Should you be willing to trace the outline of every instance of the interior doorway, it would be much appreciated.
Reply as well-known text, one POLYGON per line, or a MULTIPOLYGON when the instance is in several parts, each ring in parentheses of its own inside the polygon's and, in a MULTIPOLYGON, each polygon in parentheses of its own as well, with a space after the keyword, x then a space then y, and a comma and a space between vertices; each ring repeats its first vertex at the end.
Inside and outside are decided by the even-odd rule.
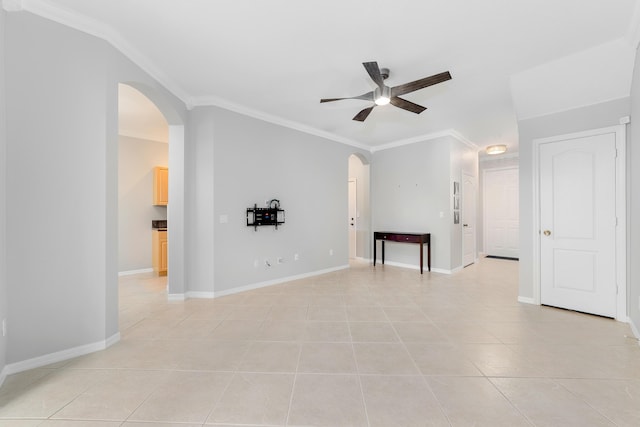
MULTIPOLYGON (((136 89, 152 102, 158 109, 168 125, 168 198, 169 202, 166 207, 168 228, 167 237, 169 242, 168 253, 167 293, 170 300, 184 300, 187 290, 185 270, 185 146, 185 134, 184 117, 181 112, 182 105, 176 105, 172 99, 156 89, 143 83, 132 81, 122 83, 136 89)), ((113 150, 115 156, 110 157, 109 166, 113 180, 113 198, 110 203, 113 217, 117 217, 118 196, 117 195, 118 158, 117 150, 113 150)), ((112 228, 113 236, 109 243, 114 249, 113 257, 117 258, 117 239, 118 227, 116 223, 112 228)), ((117 270, 117 259, 112 267, 117 270)), ((111 296, 111 300, 115 303, 118 299, 111 296)), ((114 95, 115 106, 117 107, 117 99, 114 95)))
POLYGON ((536 175, 535 202, 536 248, 534 261, 537 266, 535 285, 540 303, 619 319, 625 321, 627 316, 626 261, 626 173, 625 146, 626 138, 624 125, 535 140, 534 170, 536 175))
POLYGON ((483 173, 483 192, 484 246, 486 255, 490 256, 519 259, 519 171, 518 167, 501 168, 485 169, 483 173))
MULTIPOLYGON (((169 126, 164 116, 153 102, 134 87, 124 84, 118 84, 118 270, 120 276, 133 274, 154 272, 153 250, 152 243, 156 234, 160 234, 163 227, 166 231, 167 211, 166 200, 158 200, 154 191, 157 168, 167 168, 169 159, 169 126)), ((166 186, 162 193, 166 194, 166 186)))
POLYGON ((471 175, 463 173, 462 196, 462 232, 463 240, 462 244, 463 252, 463 267, 473 264, 476 259, 476 220, 477 190, 476 179, 471 175))
POLYGON ((348 188, 347 192, 348 196, 346 218, 349 260, 355 259, 366 260, 370 259, 371 254, 370 217, 369 194, 370 190, 369 179, 369 164, 368 159, 359 154, 351 154, 348 160, 348 188))
POLYGON ((357 226, 357 181, 354 177, 349 179, 348 196, 348 213, 349 235, 349 258, 354 260, 357 256, 357 232, 356 234, 357 226))

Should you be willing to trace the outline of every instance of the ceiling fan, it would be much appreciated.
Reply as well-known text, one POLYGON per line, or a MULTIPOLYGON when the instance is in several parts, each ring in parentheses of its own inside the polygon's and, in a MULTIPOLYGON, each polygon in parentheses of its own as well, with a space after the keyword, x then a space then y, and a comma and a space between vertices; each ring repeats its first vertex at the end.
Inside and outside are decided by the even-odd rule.
POLYGON ((375 102, 372 106, 361 110, 352 120, 363 122, 375 107, 385 105, 389 103, 399 108, 418 114, 426 110, 426 108, 402 98, 399 96, 449 80, 452 78, 448 71, 397 86, 391 87, 385 85, 384 81, 389 75, 389 70, 385 68, 380 69, 376 61, 362 63, 368 74, 378 87, 372 91, 359 96, 352 97, 320 99, 320 103, 330 102, 348 99, 360 99, 375 102))

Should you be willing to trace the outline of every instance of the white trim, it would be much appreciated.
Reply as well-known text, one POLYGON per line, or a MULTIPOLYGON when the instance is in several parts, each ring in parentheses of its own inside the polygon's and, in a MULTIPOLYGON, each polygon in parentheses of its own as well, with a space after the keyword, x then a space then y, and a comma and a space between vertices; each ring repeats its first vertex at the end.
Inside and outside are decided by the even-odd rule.
POLYGON ((633 320, 629 318, 628 321, 629 324, 633 334, 639 342, 638 343, 640 346, 640 331, 633 321, 633 320))
MULTIPOLYGON (((385 264, 377 264, 377 266, 381 266, 388 265, 396 267, 405 268, 416 270, 420 270, 420 266, 417 264, 408 264, 385 260, 385 264)), ((458 267, 452 270, 448 270, 436 268, 432 267, 430 273, 452 274, 462 270, 464 267, 458 267)), ((427 266, 423 266, 423 271, 429 273, 427 266)))
POLYGON ((8 374, 7 372, 6 365, 0 372, 0 388, 1 388, 8 374))
POLYGON ((182 293, 178 294, 168 294, 167 296, 167 300, 170 302, 175 302, 184 301, 187 299, 186 294, 182 293))
POLYGON ((371 153, 377 151, 432 139, 437 134, 451 136, 472 148, 477 150, 478 146, 453 129, 433 134, 415 137, 400 141, 393 142, 376 147, 372 147, 357 141, 329 132, 241 105, 216 96, 202 97, 192 96, 142 53, 136 49, 116 31, 103 23, 62 7, 55 6, 44 0, 2 0, 4 9, 8 11, 16 11, 25 10, 34 14, 106 41, 162 85, 165 88, 183 102, 188 109, 198 106, 216 106, 261 120, 364 150, 371 153))
POLYGON ((183 301, 187 299, 212 299, 224 296, 266 287, 287 282, 320 275, 342 270, 350 268, 349 264, 307 273, 279 278, 267 281, 259 282, 230 289, 216 292, 204 291, 189 291, 183 294, 168 294, 168 300, 172 302, 183 301))
MULTIPOLYGON (((483 200, 482 207, 482 223, 483 227, 482 232, 483 236, 483 249, 486 251, 488 231, 487 218, 487 205, 484 201, 486 197, 487 191, 486 185, 487 185, 486 173, 491 172, 511 170, 515 169, 519 172, 519 163, 518 165, 490 168, 486 168, 482 170, 482 196, 483 200)), ((518 259, 520 255, 520 246, 518 243, 518 259)), ((518 221, 518 228, 520 228, 520 221, 518 221)), ((519 193, 519 186, 518 188, 518 195, 519 193)), ((487 256, 485 251, 485 256, 487 256)))
POLYGON ((479 162, 486 162, 495 160, 508 159, 515 158, 519 158, 519 152, 512 152, 514 153, 509 153, 498 155, 487 155, 479 156, 479 162))
POLYGON ((464 144, 475 150, 478 150, 478 146, 453 129, 448 129, 446 130, 432 133, 409 138, 369 148, 371 153, 372 153, 402 146, 426 141, 448 136, 452 137, 464 144))
POLYGON ((278 125, 330 140, 371 152, 371 147, 350 139, 297 122, 244 106, 224 99, 219 97, 204 97, 202 98, 195 98, 192 107, 199 106, 215 106, 266 122, 278 125))
POLYGON ((22 0, 22 9, 34 14, 107 41, 129 59, 160 83, 189 107, 192 98, 164 72, 160 69, 142 53, 136 49, 117 32, 105 24, 70 10, 59 7, 42 0, 22 0))
POLYGON ((311 277, 329 273, 350 268, 349 264, 340 266, 321 270, 313 272, 270 280, 247 285, 222 291, 218 292, 214 292, 214 297, 218 297, 235 294, 242 292, 266 287, 287 282, 311 277))
POLYGON ((7 365, 3 370, 3 375, 9 375, 67 360, 95 352, 103 350, 109 347, 120 340, 120 333, 116 333, 105 340, 68 349, 14 363, 7 365))
POLYGON ((523 303, 535 305, 540 305, 538 304, 537 304, 534 298, 528 297, 518 296, 517 301, 521 303, 523 303))
POLYGON ((142 269, 125 271, 118 272, 118 277, 147 273, 151 273, 154 271, 153 268, 146 268, 142 269))
POLYGON ((540 223, 540 188, 539 184, 540 150, 542 144, 571 139, 614 133, 617 153, 616 162, 616 214, 618 221, 616 229, 616 279, 618 290, 616 305, 616 320, 623 322, 628 322, 627 309, 627 280, 626 267, 627 263, 626 224, 626 126, 621 124, 613 126, 544 138, 534 139, 532 144, 533 154, 532 170, 533 174, 533 189, 532 193, 533 201, 533 253, 532 265, 533 269, 533 297, 536 305, 541 303, 540 252, 540 241, 539 237, 540 223))

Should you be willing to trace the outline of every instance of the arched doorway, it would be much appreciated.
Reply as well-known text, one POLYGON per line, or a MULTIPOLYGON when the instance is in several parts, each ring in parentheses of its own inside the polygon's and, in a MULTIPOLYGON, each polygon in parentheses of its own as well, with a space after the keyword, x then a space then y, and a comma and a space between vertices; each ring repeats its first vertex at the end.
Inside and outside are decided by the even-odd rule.
POLYGON ((168 169, 169 173, 168 188, 169 203, 166 208, 166 218, 169 225, 167 234, 170 242, 168 248, 168 275, 167 290, 170 298, 176 295, 183 297, 186 288, 184 261, 185 219, 184 184, 185 180, 184 163, 184 122, 182 118, 168 99, 156 90, 144 84, 136 82, 121 82, 120 86, 126 86, 134 89, 139 92, 158 108, 167 123, 168 143, 168 169))
POLYGON ((370 248, 371 244, 370 231, 371 226, 370 199, 370 176, 369 161, 362 154, 351 154, 348 160, 348 218, 349 259, 353 260, 358 259, 365 260, 369 260, 371 256, 370 248))

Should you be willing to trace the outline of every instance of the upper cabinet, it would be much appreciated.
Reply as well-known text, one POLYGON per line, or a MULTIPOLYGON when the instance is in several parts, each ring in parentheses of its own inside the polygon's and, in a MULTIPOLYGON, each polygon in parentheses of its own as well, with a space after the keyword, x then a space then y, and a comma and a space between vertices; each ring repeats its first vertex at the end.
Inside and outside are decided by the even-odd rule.
POLYGON ((166 206, 168 203, 168 168, 166 167, 158 166, 154 168, 153 191, 153 205, 162 205, 166 206))

